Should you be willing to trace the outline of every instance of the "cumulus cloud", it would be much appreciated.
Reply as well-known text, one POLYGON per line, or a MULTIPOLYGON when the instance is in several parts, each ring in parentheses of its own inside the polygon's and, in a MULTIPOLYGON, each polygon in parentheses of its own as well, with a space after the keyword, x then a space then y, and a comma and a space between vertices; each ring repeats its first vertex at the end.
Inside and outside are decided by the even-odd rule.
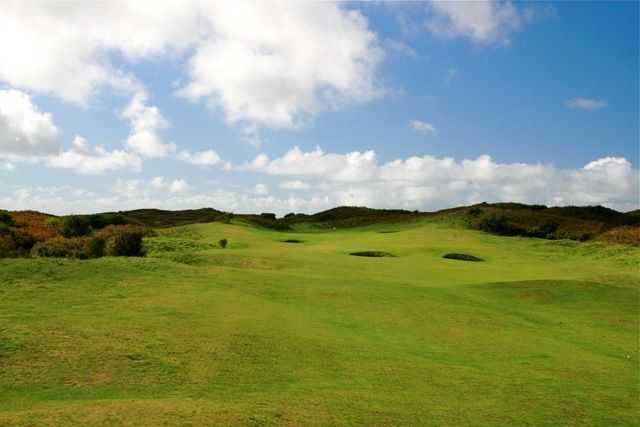
POLYGON ((193 26, 194 8, 182 8, 182 2, 168 2, 161 4, 155 2, 116 0, 96 3, 70 2, 63 3, 10 1, 4 2, 0 22, 0 50, 3 54, 0 64, 0 78, 15 87, 25 88, 57 95, 68 101, 84 104, 101 86, 109 85, 118 90, 133 91, 138 88, 135 79, 119 70, 111 63, 107 53, 115 51, 120 52, 126 59, 135 60, 150 58, 175 50, 183 49, 191 45, 200 34, 198 28, 193 26))
POLYGON ((311 186, 307 183, 303 181, 299 180, 288 180, 290 181, 285 181, 279 184, 279 187, 286 190, 307 190, 311 188, 311 186))
POLYGON ((98 174, 109 170, 128 169, 138 171, 142 168, 142 160, 134 154, 120 150, 109 151, 100 146, 94 147, 90 146, 87 140, 77 135, 72 142, 73 147, 69 150, 65 150, 55 155, 45 157, 42 160, 45 165, 55 168, 71 169, 82 174, 98 174))
MULTIPOLYGON (((150 180, 150 186, 152 190, 165 191, 178 194, 187 192, 192 188, 185 179, 179 178, 171 180, 167 180, 161 176, 156 176, 150 180)), ((136 192, 131 192, 132 195, 139 195, 137 192, 141 182, 138 180, 129 180, 128 183, 135 186, 136 192)), ((121 182, 117 188, 116 186, 116 192, 124 187, 121 182)), ((121 190, 120 193, 124 193, 121 190)))
POLYGON ((257 213, 268 211, 282 214, 290 212, 314 212, 331 207, 332 200, 327 196, 315 195, 305 198, 291 196, 280 198, 267 194, 256 194, 255 188, 230 190, 220 189, 196 192, 197 191, 173 192, 166 191, 166 183, 171 181, 161 177, 155 178, 161 178, 164 186, 162 193, 152 186, 153 180, 148 183, 137 179, 119 180, 103 195, 77 187, 63 186, 25 187, 13 189, 0 188, 0 208, 18 209, 32 209, 57 214, 86 213, 134 209, 149 207, 169 209, 184 209, 212 207, 226 211, 257 213))
MULTIPOLYGON (((205 2, 198 0, 166 2, 115 0, 88 4, 81 2, 52 3, 11 1, 3 5, 3 12, 0 16, 0 52, 4 53, 0 66, 0 79, 14 86, 57 95, 71 102, 85 103, 105 85, 129 94, 141 91, 141 85, 135 77, 119 69, 111 59, 113 53, 119 54, 125 63, 181 55, 187 56, 187 75, 178 91, 189 100, 204 100, 214 108, 220 108, 229 122, 241 121, 274 127, 296 127, 312 114, 350 104, 365 102, 382 94, 376 79, 376 70, 384 55, 374 32, 369 30, 367 20, 358 12, 338 3, 285 1, 279 2, 244 1, 238 2, 205 2)), ((131 139, 131 144, 143 154, 155 155, 166 152, 149 133, 143 133, 140 137, 131 139)), ((151 107, 141 107, 139 98, 133 109, 159 124, 161 120, 151 107)))
POLYGON ((146 106, 147 96, 145 92, 142 91, 135 94, 128 105, 122 113, 122 117, 130 121, 131 131, 125 143, 134 151, 144 156, 151 157, 163 157, 171 153, 175 152, 176 148, 175 144, 168 144, 163 142, 159 135, 160 131, 170 125, 156 106, 146 106))
POLYGON ((601 204, 625 210, 639 207, 640 203, 638 199, 640 176, 626 159, 611 157, 596 160, 579 169, 559 169, 551 165, 519 163, 502 164, 495 162, 489 155, 482 155, 477 158, 457 161, 452 158, 441 158, 430 156, 414 156, 379 164, 373 151, 348 153, 344 154, 326 153, 318 148, 307 153, 295 147, 279 158, 271 159, 261 154, 243 169, 277 176, 305 178, 316 182, 315 187, 319 188, 336 204, 355 204, 379 207, 402 207, 414 209, 433 209, 486 201, 518 201, 527 203, 562 204, 601 204))
MULTIPOLYGON (((496 0, 456 1, 448 1, 434 0, 430 2, 429 15, 427 22, 427 29, 435 35, 450 38, 465 37, 480 44, 501 43, 509 43, 511 33, 520 29, 523 21, 520 11, 509 1, 496 0)), ((529 12, 526 16, 534 16, 529 12)))
POLYGON ((372 177, 375 171, 376 157, 374 151, 358 152, 353 152, 345 155, 325 153, 318 147, 313 151, 305 153, 297 146, 290 150, 282 157, 271 160, 264 154, 259 155, 251 162, 241 167, 242 170, 255 171, 276 175, 290 175, 320 177, 329 176, 338 181, 358 181, 372 177))
POLYGON ((76 136, 72 141, 72 147, 67 150, 63 150, 57 139, 57 128, 50 113, 40 111, 38 107, 33 103, 29 95, 19 90, 0 90, 0 169, 11 171, 15 169, 14 162, 28 162, 42 164, 49 167, 56 168, 70 169, 85 174, 96 174, 109 170, 122 169, 141 170, 142 160, 137 155, 121 150, 108 151, 102 147, 92 147, 84 137, 76 136))
POLYGON ((189 62, 189 73, 191 80, 179 93, 192 100, 204 98, 212 105, 222 107, 228 122, 245 121, 276 127, 295 127, 308 116, 323 110, 336 108, 346 104, 365 102, 381 94, 375 79, 375 70, 383 55, 375 35, 368 29, 366 19, 358 12, 345 10, 342 6, 332 2, 236 2, 232 4, 212 3, 203 11, 213 34, 200 42, 189 62), (260 28, 259 32, 246 31, 246 28, 260 28))
POLYGON ((170 184, 168 188, 170 192, 175 193, 183 193, 189 190, 189 186, 186 180, 182 179, 174 179, 170 184))
POLYGON ((178 159, 197 166, 221 166, 225 170, 231 170, 231 165, 229 162, 225 162, 214 150, 207 150, 199 152, 192 153, 187 150, 182 150, 177 156, 178 159))
POLYGON ((59 149, 57 141, 57 129, 53 122, 53 118, 50 113, 42 112, 32 101, 29 95, 21 91, 11 89, 7 90, 0 90, 0 154, 23 156, 44 155, 54 153, 59 149))
POLYGON ((570 108, 576 109, 587 110, 595 110, 604 108, 607 106, 607 102, 602 99, 576 98, 575 98, 565 102, 565 105, 570 108))
POLYGON ((424 121, 418 120, 410 120, 409 122, 409 126, 416 131, 424 134, 435 133, 436 130, 434 126, 430 123, 424 121))

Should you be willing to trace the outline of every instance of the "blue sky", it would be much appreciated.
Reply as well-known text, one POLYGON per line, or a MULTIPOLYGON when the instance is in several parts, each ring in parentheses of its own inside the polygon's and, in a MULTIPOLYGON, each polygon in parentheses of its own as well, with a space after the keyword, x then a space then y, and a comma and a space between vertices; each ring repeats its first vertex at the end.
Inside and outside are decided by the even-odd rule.
POLYGON ((232 7, 193 0, 155 8, 152 2, 65 3, 10 2, 0 27, 0 135, 0 209, 39 209, 54 213, 87 212, 147 207, 174 209, 208 206, 239 212, 310 212, 345 204, 428 210, 484 201, 517 201, 552 205, 601 204, 623 210, 639 208, 638 2, 511 2, 503 1, 394 3, 240 2, 232 7))

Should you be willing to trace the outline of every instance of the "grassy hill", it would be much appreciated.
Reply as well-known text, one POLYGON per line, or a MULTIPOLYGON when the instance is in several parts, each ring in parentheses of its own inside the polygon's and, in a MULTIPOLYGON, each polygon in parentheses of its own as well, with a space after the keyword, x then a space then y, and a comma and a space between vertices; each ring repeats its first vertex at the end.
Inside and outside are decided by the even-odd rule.
MULTIPOLYGON (((257 227, 245 219, 156 229, 157 236, 145 238, 146 258, 109 257, 84 261, 65 259, 2 259, 0 263, 0 426, 184 426, 344 425, 523 426, 630 426, 639 424, 638 291, 640 248, 599 243, 505 237, 448 225, 452 216, 469 217, 466 208, 447 213, 447 220, 380 223, 357 228, 314 228, 283 232, 257 227), (447 253, 471 254, 485 260, 477 263, 442 258, 447 253), (350 257, 349 252, 384 251, 395 257, 350 257), (230 242, 223 250, 216 243, 224 237, 230 242)), ((325 216, 323 224, 342 220, 325 216)))

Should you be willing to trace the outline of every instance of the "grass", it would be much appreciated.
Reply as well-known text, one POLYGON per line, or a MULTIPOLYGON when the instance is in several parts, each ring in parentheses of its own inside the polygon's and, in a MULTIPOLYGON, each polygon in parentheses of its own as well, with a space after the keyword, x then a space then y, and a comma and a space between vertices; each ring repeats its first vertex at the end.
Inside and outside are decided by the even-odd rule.
POLYGON ((199 224, 161 230, 147 241, 147 258, 103 258, 94 260, 0 259, 0 426, 360 425, 507 426, 630 426, 639 424, 638 296, 638 248, 605 244, 500 237, 440 224, 418 223, 323 231, 279 233, 242 224, 199 224), (448 252, 475 254, 486 262, 452 262, 441 257, 448 252), (348 254, 373 248, 391 252, 398 257, 372 259, 348 254), (230 240, 226 250, 215 247, 221 237, 230 240), (282 244, 283 239, 305 240, 297 245, 282 244))

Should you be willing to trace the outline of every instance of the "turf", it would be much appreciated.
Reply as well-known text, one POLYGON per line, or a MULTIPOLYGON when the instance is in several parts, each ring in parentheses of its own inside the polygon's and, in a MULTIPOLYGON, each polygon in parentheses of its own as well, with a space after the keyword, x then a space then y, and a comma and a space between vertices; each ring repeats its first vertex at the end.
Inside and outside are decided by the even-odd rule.
POLYGON ((640 249, 616 245, 501 237, 429 223, 375 226, 356 229, 279 233, 242 224, 211 223, 164 229, 147 241, 147 258, 104 258, 93 260, 18 259, 0 260, 0 426, 368 425, 497 426, 630 426, 639 424, 638 289, 640 249), (448 252, 475 254, 486 262, 452 262, 441 257, 448 252), (392 252, 396 257, 368 258, 348 254, 373 249, 392 252), (230 240, 226 250, 215 247, 221 237, 230 240), (296 238, 305 244, 285 245, 281 240, 296 238))

